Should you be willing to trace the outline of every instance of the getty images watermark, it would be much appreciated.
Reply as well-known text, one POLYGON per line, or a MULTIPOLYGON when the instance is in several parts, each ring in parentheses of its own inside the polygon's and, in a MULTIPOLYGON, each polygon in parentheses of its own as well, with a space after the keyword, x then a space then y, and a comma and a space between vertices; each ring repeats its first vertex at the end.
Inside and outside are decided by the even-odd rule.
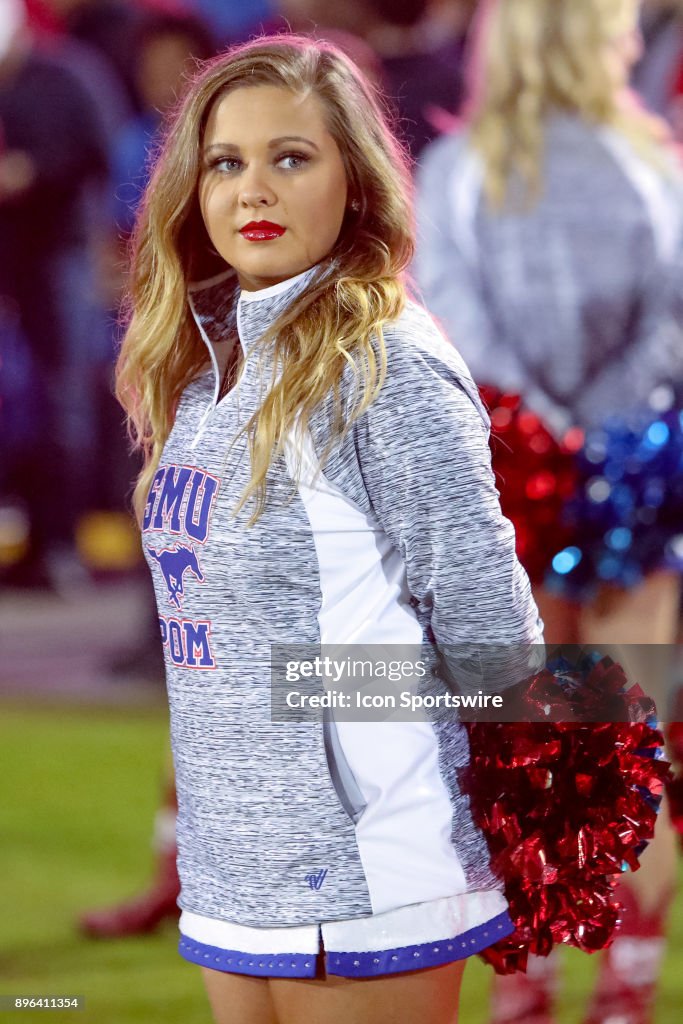
MULTIPOLYGON (((458 721, 516 721, 543 720, 544 706, 535 690, 530 703, 527 681, 535 678, 550 665, 555 673, 559 664, 566 666, 565 673, 570 693, 572 682, 572 669, 586 653, 587 648, 536 645, 462 644, 441 648, 425 643, 418 645, 273 645, 271 652, 271 718, 277 722, 314 722, 331 715, 338 721, 415 721, 440 719, 458 721)), ((628 684, 637 683, 656 702, 660 719, 670 719, 683 710, 683 697, 676 699, 676 678, 683 678, 683 661, 677 648, 660 645, 611 645, 589 649, 620 663, 624 669, 628 684)), ((595 721, 611 721, 612 705, 606 680, 604 702, 595 702, 595 721)))
POLYGON ((377 692, 376 685, 379 681, 413 684, 428 677, 429 665, 426 661, 392 660, 348 657, 341 659, 324 656, 317 656, 311 660, 290 660, 285 663, 285 677, 287 684, 318 680, 323 686, 323 692, 310 692, 308 685, 303 689, 292 688, 283 694, 288 709, 309 709, 337 708, 345 710, 384 710, 409 709, 412 713, 442 707, 452 709, 468 708, 478 710, 491 707, 501 709, 504 702, 503 696, 489 694, 481 690, 475 694, 461 694, 448 691, 437 693, 420 693, 413 685, 396 692, 377 692))

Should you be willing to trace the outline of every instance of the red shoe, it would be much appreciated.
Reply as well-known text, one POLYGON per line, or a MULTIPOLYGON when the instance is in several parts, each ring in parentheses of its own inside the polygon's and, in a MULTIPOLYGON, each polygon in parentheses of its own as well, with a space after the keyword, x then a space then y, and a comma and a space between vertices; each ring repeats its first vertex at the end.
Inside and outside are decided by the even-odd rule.
POLYGON ((544 958, 531 956, 529 960, 527 974, 519 972, 512 975, 495 976, 492 992, 490 1024, 555 1024, 553 1009, 557 985, 557 970, 555 956, 544 958))
POLYGON ((143 894, 124 903, 112 907, 85 912, 78 919, 79 928, 84 934, 94 938, 118 938, 151 933, 166 920, 177 920, 181 912, 177 904, 180 887, 176 864, 176 849, 160 855, 157 874, 152 887, 143 894))

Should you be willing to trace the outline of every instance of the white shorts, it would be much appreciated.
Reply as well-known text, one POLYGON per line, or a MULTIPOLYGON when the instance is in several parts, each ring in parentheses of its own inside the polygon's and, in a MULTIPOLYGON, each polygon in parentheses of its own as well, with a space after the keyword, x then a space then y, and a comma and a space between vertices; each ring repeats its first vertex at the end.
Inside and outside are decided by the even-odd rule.
POLYGON ((259 928, 233 924, 183 910, 179 922, 181 934, 179 952, 188 961, 225 972, 270 977, 316 977, 317 954, 324 953, 326 973, 348 977, 383 975, 441 965, 464 958, 481 951, 514 931, 505 897, 498 889, 463 894, 405 907, 368 917, 291 927, 259 928))

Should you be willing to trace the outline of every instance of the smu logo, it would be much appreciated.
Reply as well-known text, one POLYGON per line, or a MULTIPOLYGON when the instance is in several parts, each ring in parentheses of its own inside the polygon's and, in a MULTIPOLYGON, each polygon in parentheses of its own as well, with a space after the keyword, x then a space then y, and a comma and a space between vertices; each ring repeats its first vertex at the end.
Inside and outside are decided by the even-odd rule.
POLYGON ((308 874, 305 879, 311 889, 318 891, 320 890, 322 886, 328 871, 327 869, 322 869, 316 873, 308 874))
POLYGON ((158 468, 152 483, 143 517, 143 531, 159 532, 164 531, 174 534, 183 534, 202 545, 207 540, 210 514, 219 484, 218 479, 195 467, 169 465, 158 468))
MULTIPOLYGON (((152 482, 143 517, 143 529, 146 533, 163 532, 182 536, 183 541, 158 549, 148 546, 149 558, 158 564, 166 589, 169 602, 177 611, 181 611, 187 582, 193 579, 202 584, 205 580, 193 542, 204 544, 208 537, 211 511, 219 486, 218 479, 196 467, 168 465, 159 467, 152 482)), ((210 670, 217 667, 211 646, 211 622, 159 615, 162 641, 167 658, 173 665, 191 669, 210 670)))
POLYGON ((149 555, 159 564, 168 592, 169 602, 179 610, 182 606, 182 599, 184 595, 184 574, 189 573, 197 579, 200 583, 204 583, 205 578, 199 566, 198 559, 193 547, 180 544, 173 548, 160 551, 149 548, 149 555))

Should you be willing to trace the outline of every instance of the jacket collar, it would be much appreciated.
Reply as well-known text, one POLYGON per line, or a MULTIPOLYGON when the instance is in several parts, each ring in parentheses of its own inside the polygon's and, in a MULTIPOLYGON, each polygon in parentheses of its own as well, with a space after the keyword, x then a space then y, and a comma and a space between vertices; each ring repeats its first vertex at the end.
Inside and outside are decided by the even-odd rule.
POLYGON ((188 302, 215 369, 216 363, 214 346, 228 340, 237 331, 245 357, 253 350, 262 336, 293 300, 303 292, 318 270, 317 265, 296 276, 266 288, 255 291, 239 290, 236 273, 232 268, 205 281, 190 284, 188 288, 188 302))

